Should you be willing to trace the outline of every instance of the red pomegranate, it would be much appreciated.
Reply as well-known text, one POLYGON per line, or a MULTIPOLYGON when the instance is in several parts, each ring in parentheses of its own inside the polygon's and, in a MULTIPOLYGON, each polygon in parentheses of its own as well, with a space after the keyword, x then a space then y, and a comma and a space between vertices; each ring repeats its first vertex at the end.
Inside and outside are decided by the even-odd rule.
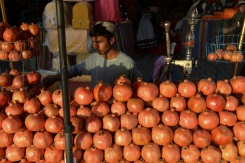
POLYGON ((186 80, 183 81, 185 82, 181 82, 178 86, 178 93, 180 93, 180 95, 184 97, 189 98, 195 95, 196 93, 196 86, 193 82, 186 80))
POLYGON ((198 91, 203 94, 205 95, 209 95, 213 94, 216 89, 216 85, 214 81, 212 81, 212 78, 208 77, 210 78, 205 79, 201 79, 198 83, 198 91))
POLYGON ((166 81, 161 83, 159 87, 160 94, 165 97, 170 98, 175 96, 177 92, 177 88, 175 84, 174 83, 169 81, 169 80, 166 81))

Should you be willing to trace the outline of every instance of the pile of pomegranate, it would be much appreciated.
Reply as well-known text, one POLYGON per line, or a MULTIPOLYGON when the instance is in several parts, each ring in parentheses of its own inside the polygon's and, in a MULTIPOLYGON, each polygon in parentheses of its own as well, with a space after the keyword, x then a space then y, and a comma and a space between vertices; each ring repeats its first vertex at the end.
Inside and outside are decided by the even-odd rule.
MULTIPOLYGON (((166 81, 159 85, 145 82, 140 79, 133 83, 122 75, 116 80, 114 87, 100 81, 93 90, 88 87, 78 87, 73 94, 68 96, 71 122, 75 128, 72 134, 73 154, 77 162, 95 163, 108 162, 112 163, 121 162, 138 162, 193 163, 223 163, 227 162, 234 163, 245 163, 245 77, 237 76, 229 80, 221 80, 214 82, 211 78, 203 79, 196 83, 187 80, 177 83, 166 81)), ((48 90, 30 91, 20 88, 12 92, 4 91, 0 93, 0 132, 0 162, 64 162, 65 154, 65 140, 63 128, 63 120, 62 89, 52 92, 48 90)), ((33 79, 34 84, 40 79, 33 79)))
POLYGON ((37 24, 31 23, 32 24, 24 23, 24 21, 20 27, 15 26, 11 26, 7 23, 3 22, 0 22, 0 60, 5 61, 9 60, 15 62, 16 62, 22 59, 30 59, 34 56, 39 54, 40 53, 39 40, 39 36, 40 28, 37 24))
POLYGON ((223 49, 216 49, 216 51, 214 52, 210 52, 207 57, 208 60, 210 61, 214 61, 219 60, 220 62, 220 60, 233 62, 235 63, 242 62, 244 58, 244 56, 242 52, 241 51, 237 51, 237 47, 235 45, 231 44, 230 44, 226 46, 225 50, 223 49))

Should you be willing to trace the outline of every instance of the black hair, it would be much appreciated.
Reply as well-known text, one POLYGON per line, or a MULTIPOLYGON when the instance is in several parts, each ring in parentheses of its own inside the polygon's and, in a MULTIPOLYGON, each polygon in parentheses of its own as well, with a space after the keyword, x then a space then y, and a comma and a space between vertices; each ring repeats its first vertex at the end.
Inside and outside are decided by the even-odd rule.
POLYGON ((109 41, 112 37, 114 37, 116 36, 112 33, 106 30, 106 27, 105 27, 100 23, 95 25, 90 29, 89 34, 89 36, 92 37, 102 36, 106 37, 109 41))

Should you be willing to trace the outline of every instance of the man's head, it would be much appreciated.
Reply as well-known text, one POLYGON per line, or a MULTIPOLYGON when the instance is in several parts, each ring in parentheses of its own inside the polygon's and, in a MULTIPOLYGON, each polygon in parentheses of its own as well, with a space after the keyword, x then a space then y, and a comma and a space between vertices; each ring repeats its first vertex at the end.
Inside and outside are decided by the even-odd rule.
POLYGON ((238 3, 238 7, 240 12, 245 12, 245 0, 239 0, 238 3))
POLYGON ((99 21, 101 22, 98 22, 91 28, 89 33, 90 37, 104 36, 105 37, 109 40, 114 37, 115 37, 115 25, 112 23, 103 21, 99 21))
POLYGON ((109 22, 97 22, 91 29, 89 33, 90 37, 92 38, 93 44, 93 45, 95 49, 100 55, 104 55, 108 53, 113 47, 113 44, 115 40, 115 28, 114 24, 113 24, 109 22))

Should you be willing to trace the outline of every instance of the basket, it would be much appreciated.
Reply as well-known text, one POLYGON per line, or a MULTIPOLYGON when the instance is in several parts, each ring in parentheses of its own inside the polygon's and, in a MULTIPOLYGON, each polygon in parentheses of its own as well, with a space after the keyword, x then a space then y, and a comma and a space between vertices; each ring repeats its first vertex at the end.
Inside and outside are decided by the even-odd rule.
MULTIPOLYGON (((206 46, 206 56, 211 52, 216 52, 217 49, 221 49, 226 50, 226 46, 229 45, 234 45, 238 48, 240 37, 242 35, 234 35, 230 34, 232 35, 219 35, 214 37, 210 39, 208 39, 206 46)), ((243 43, 241 51, 244 55, 245 53, 245 45, 244 47, 245 42, 243 39, 242 45, 243 43)))

